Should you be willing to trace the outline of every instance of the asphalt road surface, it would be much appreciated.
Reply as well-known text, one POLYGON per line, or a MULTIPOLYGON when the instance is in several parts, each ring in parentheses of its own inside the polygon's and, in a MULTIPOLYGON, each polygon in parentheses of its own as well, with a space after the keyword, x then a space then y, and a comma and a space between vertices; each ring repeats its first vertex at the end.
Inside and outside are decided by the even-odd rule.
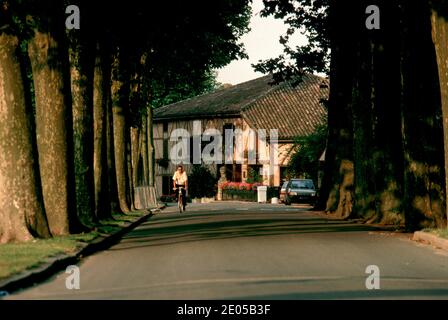
POLYGON ((448 253, 410 240, 410 234, 383 231, 359 224, 325 219, 304 206, 267 205, 251 203, 226 202, 207 204, 190 204, 185 213, 179 214, 175 207, 169 207, 126 235, 121 242, 107 250, 86 258, 80 265, 80 290, 69 290, 65 287, 68 274, 62 272, 45 282, 6 298, 11 299, 260 299, 448 299, 448 253), (366 268, 371 265, 378 266, 380 289, 366 289, 366 268))

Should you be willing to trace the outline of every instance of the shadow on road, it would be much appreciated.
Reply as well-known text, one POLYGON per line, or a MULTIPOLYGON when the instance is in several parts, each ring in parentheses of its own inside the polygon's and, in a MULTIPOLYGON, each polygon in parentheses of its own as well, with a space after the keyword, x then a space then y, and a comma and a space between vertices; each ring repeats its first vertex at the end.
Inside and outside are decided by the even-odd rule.
POLYGON ((280 213, 237 213, 206 213, 180 216, 176 215, 168 215, 148 222, 124 237, 121 243, 109 250, 121 250, 135 248, 177 244, 190 242, 249 237, 260 237, 286 235, 293 235, 309 233, 335 233, 377 231, 381 229, 370 226, 343 221, 328 220, 308 214, 306 216, 295 213, 290 214, 280 213))

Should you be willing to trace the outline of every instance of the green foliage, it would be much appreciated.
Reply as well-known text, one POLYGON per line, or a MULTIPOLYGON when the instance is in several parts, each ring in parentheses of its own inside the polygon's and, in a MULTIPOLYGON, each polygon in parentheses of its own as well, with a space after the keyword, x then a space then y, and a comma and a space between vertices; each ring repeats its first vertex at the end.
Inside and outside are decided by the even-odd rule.
MULTIPOLYGON (((251 17, 250 0, 185 1, 181 0, 154 2, 134 0, 118 5, 101 1, 79 0, 2 0, 0 4, 0 33, 7 32, 18 36, 21 41, 21 49, 20 56, 27 93, 27 105, 34 106, 34 84, 28 56, 28 41, 34 38, 36 30, 50 34, 58 46, 48 48, 51 54, 40 67, 61 67, 66 80, 69 80, 68 53, 71 53, 72 62, 77 68, 84 64, 83 56, 94 58, 97 53, 101 55, 106 65, 111 66, 111 58, 117 56, 119 61, 119 67, 104 71, 105 75, 112 70, 114 79, 123 82, 120 92, 115 98, 120 100, 112 102, 122 105, 126 119, 126 124, 135 127, 141 126, 141 120, 148 107, 162 105, 214 90, 218 85, 216 77, 212 70, 223 67, 234 60, 247 57, 240 39, 243 34, 249 31, 248 25, 251 17), (65 25, 65 7, 70 4, 79 5, 81 12, 81 30, 66 30, 65 25)), ((199 196, 211 196, 214 192, 216 179, 206 170, 198 170, 192 180, 193 190, 199 196)), ((105 225, 98 230, 113 231, 120 225, 105 225)), ((78 159, 68 159, 75 167, 74 173, 79 172, 78 159)), ((92 73, 93 60, 86 66, 86 72, 92 73)), ((86 84, 83 79, 78 83, 81 87, 86 84)), ((75 145, 80 142, 75 133, 75 145)), ((72 134, 73 128, 67 128, 68 133, 72 134)), ((71 102, 67 99, 67 108, 71 102)))
POLYGON ((248 176, 246 180, 246 182, 251 184, 254 183, 261 183, 263 180, 262 176, 260 175, 258 171, 253 168, 249 168, 248 171, 248 176))
POLYGON ((180 77, 174 77, 168 81, 164 82, 157 80, 152 81, 151 85, 152 91, 150 104, 155 108, 167 105, 193 97, 211 92, 217 89, 221 84, 216 80, 217 76, 217 72, 206 71, 203 75, 198 77, 195 81, 189 81, 180 77))
POLYGON ((244 190, 228 189, 224 189, 223 192, 223 200, 230 200, 243 201, 256 202, 257 200, 257 192, 253 190, 244 190))
POLYGON ((287 175, 291 178, 296 177, 300 177, 312 179, 316 182, 318 177, 319 159, 326 147, 327 131, 326 121, 321 125, 316 127, 315 131, 308 135, 295 138, 294 148, 295 152, 292 156, 287 171, 287 175))
POLYGON ((251 14, 249 0, 219 0, 212 3, 208 1, 198 1, 190 2, 178 0, 170 2, 159 2, 156 7, 153 3, 144 4, 136 0, 130 0, 125 7, 108 7, 106 12, 101 8, 94 9, 118 23, 113 25, 106 23, 104 33, 114 46, 120 46, 125 49, 131 76, 136 72, 141 73, 138 93, 132 93, 130 99, 129 117, 132 126, 138 126, 141 116, 149 106, 155 108, 212 91, 219 85, 212 70, 223 67, 235 59, 246 58, 243 46, 239 41, 240 37, 247 32, 251 14), (168 16, 160 12, 169 12, 168 16), (144 55, 144 63, 141 62, 144 55))
POLYGON ((215 188, 218 179, 205 167, 201 165, 193 165, 192 174, 189 176, 188 185, 190 199, 191 198, 213 197, 216 191, 215 188))
POLYGON ((278 57, 265 60, 253 65, 255 70, 266 74, 272 73, 274 77, 274 82, 279 83, 284 81, 293 80, 298 84, 304 72, 324 72, 328 73, 329 69, 330 50, 329 17, 328 13, 329 5, 329 0, 263 0, 265 7, 260 14, 265 17, 272 16, 278 19, 281 19, 289 26, 286 34, 281 37, 279 42, 284 46, 284 53, 278 57), (289 44, 289 38, 297 32, 299 32, 307 37, 307 44, 293 48, 289 44))

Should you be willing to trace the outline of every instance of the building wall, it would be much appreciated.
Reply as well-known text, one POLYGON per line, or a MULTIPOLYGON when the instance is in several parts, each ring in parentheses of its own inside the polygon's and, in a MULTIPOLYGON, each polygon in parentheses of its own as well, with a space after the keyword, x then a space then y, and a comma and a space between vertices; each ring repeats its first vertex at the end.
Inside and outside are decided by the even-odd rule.
MULTIPOLYGON (((251 154, 256 160, 255 166, 261 169, 263 177, 263 183, 272 186, 281 186, 280 168, 288 165, 290 151, 292 147, 292 143, 279 143, 278 148, 278 164, 271 168, 269 157, 271 146, 268 142, 263 148, 257 135, 252 142, 248 133, 250 128, 249 124, 244 119, 236 118, 226 118, 204 119, 200 120, 202 133, 208 129, 217 129, 224 135, 223 128, 231 125, 235 129, 240 129, 244 132, 243 137, 243 143, 241 147, 243 151, 243 158, 239 159, 235 151, 233 162, 241 164, 236 166, 229 165, 230 170, 237 168, 241 171, 236 176, 240 177, 241 181, 246 181, 248 169, 252 165, 248 162, 248 158, 251 154), (264 154, 266 161, 259 161, 264 154)), ((169 180, 170 186, 172 183, 171 178, 176 169, 177 165, 170 160, 166 163, 164 168, 162 159, 166 159, 170 157, 170 152, 178 142, 169 140, 175 129, 185 129, 192 137, 193 133, 193 124, 194 120, 177 121, 161 122, 155 122, 153 127, 156 165, 155 166, 155 181, 159 196, 167 192, 163 187, 163 181, 165 178, 165 185, 169 180)), ((214 175, 218 175, 219 169, 223 164, 219 165, 210 163, 207 167, 214 175)), ((192 164, 186 163, 182 163, 185 171, 190 175, 192 168, 192 164)))
MULTIPOLYGON (((170 141, 170 138, 174 130, 179 129, 186 129, 191 136, 193 135, 193 124, 195 120, 176 120, 178 121, 160 122, 155 122, 153 128, 154 135, 155 157, 156 161, 155 170, 155 183, 159 194, 163 194, 163 177, 172 177, 172 176, 176 169, 177 165, 171 161, 168 161, 168 166, 164 167, 158 163, 161 159, 170 157, 170 152, 177 143, 176 141, 170 141)), ((201 124, 202 133, 208 129, 216 129, 222 132, 225 125, 232 126, 237 129, 245 130, 245 125, 241 118, 235 118, 225 118, 205 119, 199 120, 201 124)), ((217 176, 220 168, 215 164, 208 164, 210 165, 205 165, 211 172, 213 174, 217 176)), ((192 164, 183 162, 182 164, 188 176, 191 174, 192 164)))

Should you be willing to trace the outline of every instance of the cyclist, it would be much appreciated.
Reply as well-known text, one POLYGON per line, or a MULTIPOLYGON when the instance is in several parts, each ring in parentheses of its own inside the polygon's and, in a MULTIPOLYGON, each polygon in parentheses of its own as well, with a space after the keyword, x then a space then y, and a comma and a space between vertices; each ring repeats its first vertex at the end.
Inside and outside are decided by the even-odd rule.
MULTIPOLYGON (((183 165, 179 165, 176 171, 173 176, 173 189, 176 190, 180 187, 183 187, 182 191, 183 209, 185 212, 186 202, 186 192, 188 189, 188 178, 186 173, 183 169, 183 165)), ((177 191, 176 193, 176 198, 178 201, 178 197, 179 193, 177 191)))

